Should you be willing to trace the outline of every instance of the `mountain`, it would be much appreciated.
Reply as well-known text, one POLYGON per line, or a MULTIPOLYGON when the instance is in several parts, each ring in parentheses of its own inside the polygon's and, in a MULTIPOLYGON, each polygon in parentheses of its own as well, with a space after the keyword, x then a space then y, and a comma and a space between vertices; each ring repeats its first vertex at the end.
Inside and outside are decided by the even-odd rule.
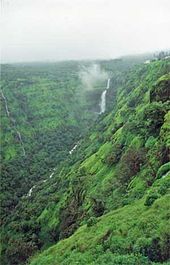
POLYGON ((89 62, 67 62, 55 64, 6 65, 2 66, 2 138, 3 148, 2 157, 3 163, 2 194, 2 263, 11 265, 27 263, 31 265, 78 264, 157 264, 161 263, 168 264, 169 254, 169 240, 168 225, 170 165, 169 159, 170 131, 170 60, 163 58, 144 63, 144 58, 121 58, 116 60, 89 62), (106 111, 99 115, 101 94, 106 88, 107 77, 111 83, 106 93, 106 111), (89 89, 85 89, 88 80, 89 89))

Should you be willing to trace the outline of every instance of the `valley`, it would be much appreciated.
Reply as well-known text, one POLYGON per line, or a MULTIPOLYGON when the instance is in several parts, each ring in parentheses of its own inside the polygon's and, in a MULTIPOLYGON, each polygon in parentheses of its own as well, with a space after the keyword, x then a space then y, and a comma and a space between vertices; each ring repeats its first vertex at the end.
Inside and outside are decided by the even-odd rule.
POLYGON ((2 149, 1 158, 2 162, 1 191, 2 240, 1 245, 1 262, 5 265, 61 265, 73 264, 87 265, 104 265, 169 264, 169 202, 170 164, 169 160, 170 120, 170 60, 162 58, 146 64, 147 56, 136 56, 110 60, 86 61, 71 61, 55 63, 39 63, 2 65, 1 92, 1 143, 2 149))

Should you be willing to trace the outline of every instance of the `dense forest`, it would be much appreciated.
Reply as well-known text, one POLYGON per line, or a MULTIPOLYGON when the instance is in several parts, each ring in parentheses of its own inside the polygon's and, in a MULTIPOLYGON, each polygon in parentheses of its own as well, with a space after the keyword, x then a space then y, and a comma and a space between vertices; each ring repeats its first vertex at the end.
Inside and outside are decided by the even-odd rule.
POLYGON ((125 265, 169 264, 170 254, 169 211, 170 169, 170 59, 162 54, 156 59, 150 59, 150 55, 144 56, 131 56, 113 60, 83 61, 72 61, 56 63, 5 64, 1 66, 1 159, 2 163, 1 170, 1 261, 3 265, 66 265, 70 264, 91 265, 125 265), (104 112, 100 113, 100 105, 103 91, 105 91, 106 108, 104 112), (108 78, 110 83, 106 92, 108 78))

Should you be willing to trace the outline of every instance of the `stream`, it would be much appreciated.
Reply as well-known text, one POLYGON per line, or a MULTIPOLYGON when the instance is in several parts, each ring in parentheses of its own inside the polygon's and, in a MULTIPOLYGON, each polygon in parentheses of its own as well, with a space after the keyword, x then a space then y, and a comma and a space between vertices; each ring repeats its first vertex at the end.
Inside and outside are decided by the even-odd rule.
MULTIPOLYGON (((106 95, 107 91, 110 87, 110 78, 108 78, 107 83, 106 89, 102 92, 100 104, 100 113, 98 114, 101 114, 105 112, 106 108, 106 95)), ((6 112, 8 116, 9 117, 10 117, 8 108, 7 101, 3 93, 4 92, 0 92, 2 93, 3 100, 4 98, 6 108, 6 112)), ((22 145, 23 149, 23 152, 25 156, 25 150, 23 146, 23 143, 22 138, 20 132, 16 130, 20 141, 22 145)), ((33 189, 37 186, 35 185, 31 187, 26 197, 30 197, 32 194, 33 189)), ((43 183, 47 182, 47 180, 52 178, 55 172, 55 167, 52 172, 49 177, 49 178, 46 179, 42 181, 43 183)), ((74 145, 74 146, 69 152, 70 155, 75 151, 79 143, 79 142, 74 145)), ((12 117, 11 119, 15 125, 15 121, 12 117)))
POLYGON ((69 152, 70 156, 72 154, 77 147, 78 145, 78 143, 76 144, 75 145, 69 152))
MULTIPOLYGON (((56 168, 53 168, 52 172, 48 178, 41 181, 38 183, 46 183, 49 178, 50 180, 53 176, 55 172, 56 168)), ((39 184, 32 186, 26 196, 27 197, 31 197, 33 189, 38 185, 39 184)))

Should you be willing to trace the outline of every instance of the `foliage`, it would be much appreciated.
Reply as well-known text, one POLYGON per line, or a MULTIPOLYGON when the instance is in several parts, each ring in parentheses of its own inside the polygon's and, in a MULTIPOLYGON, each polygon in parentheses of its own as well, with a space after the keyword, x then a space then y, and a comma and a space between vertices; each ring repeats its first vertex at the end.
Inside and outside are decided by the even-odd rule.
POLYGON ((124 186, 128 185, 128 184, 133 176, 135 176, 140 170, 144 162, 144 156, 145 154, 143 149, 138 149, 138 150, 131 148, 129 149, 128 149, 126 153, 125 152, 121 159, 119 169, 118 171, 120 183, 124 184, 124 186))
POLYGON ((87 227, 93 226, 97 221, 98 220, 94 217, 90 217, 87 221, 87 227))
POLYGON ((169 62, 164 60, 155 61, 147 65, 141 64, 130 67, 137 62, 130 57, 122 60, 100 61, 101 66, 111 75, 110 89, 107 94, 107 111, 101 115, 94 113, 98 107, 93 105, 99 103, 102 87, 96 87, 93 91, 81 93, 82 87, 78 78, 79 64, 75 62, 69 62, 54 64, 4 66, 3 75, 3 90, 8 99, 11 112, 16 120, 18 130, 22 132, 26 155, 25 159, 22 155, 21 147, 16 136, 16 131, 5 114, 5 106, 3 101, 3 108, 2 123, 4 127, 2 137, 4 150, 3 155, 3 169, 4 175, 2 196, 3 200, 2 265, 24 264, 27 260, 31 265, 56 264, 119 264, 151 264, 168 261, 169 246, 168 223, 168 209, 169 175, 166 166, 169 156, 169 109, 167 99, 159 100, 156 94, 150 99, 153 90, 157 93, 156 87, 160 86, 162 92, 167 83, 160 80, 168 80, 169 62), (73 148, 75 143, 78 143, 76 150, 70 156, 68 151, 73 148), (34 184, 31 197, 24 196, 34 184), (53 168, 55 173, 50 179, 53 168), (158 179, 158 175, 166 177, 158 179))
POLYGON ((163 76, 158 80, 158 82, 153 87, 150 92, 150 98, 151 102, 154 101, 160 101, 165 102, 169 100, 170 100, 170 90, 169 92, 170 84, 170 80, 169 80, 170 78, 168 74, 163 76))
POLYGON ((152 194, 149 194, 146 198, 145 204, 143 205, 147 206, 151 206, 154 202, 155 200, 159 198, 159 195, 154 193, 150 193, 152 194))
POLYGON ((162 177, 167 173, 170 171, 170 162, 169 162, 165 164, 160 167, 157 173, 157 178, 161 178, 162 177))

